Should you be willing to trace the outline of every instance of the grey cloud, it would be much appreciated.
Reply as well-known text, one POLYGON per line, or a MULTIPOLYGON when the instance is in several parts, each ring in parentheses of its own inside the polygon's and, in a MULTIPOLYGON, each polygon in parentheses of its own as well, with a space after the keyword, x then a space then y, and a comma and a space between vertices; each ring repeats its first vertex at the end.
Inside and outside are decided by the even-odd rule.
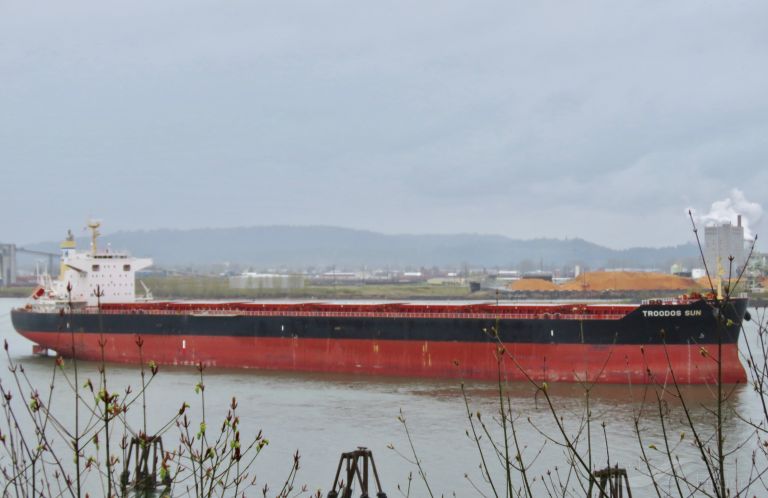
POLYGON ((322 223, 394 232, 482 232, 524 237, 577 235, 616 247, 677 243, 690 237, 680 210, 689 205, 707 206, 735 186, 757 201, 768 197, 765 176, 768 71, 764 64, 768 35, 763 25, 768 8, 758 1, 726 4, 591 1, 576 3, 491 2, 481 6, 462 2, 226 2, 133 2, 125 5, 85 2, 36 4, 5 2, 0 20, 0 162, 16 186, 5 202, 28 213, 25 220, 4 220, 5 239, 43 240, 94 213, 114 229, 292 223, 322 223))

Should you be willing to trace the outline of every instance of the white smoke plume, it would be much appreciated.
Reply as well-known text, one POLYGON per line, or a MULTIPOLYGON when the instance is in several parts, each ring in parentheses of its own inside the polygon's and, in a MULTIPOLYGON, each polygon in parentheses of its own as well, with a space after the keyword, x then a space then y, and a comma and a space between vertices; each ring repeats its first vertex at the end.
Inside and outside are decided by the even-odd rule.
POLYGON ((744 227, 744 233, 745 239, 752 239, 754 236, 750 228, 750 223, 755 224, 759 222, 763 215, 763 207, 758 203, 748 201, 741 190, 735 188, 730 191, 730 195, 725 199, 716 201, 712 203, 709 211, 705 214, 698 214, 695 209, 691 209, 697 225, 711 226, 717 224, 721 224, 729 222, 735 225, 737 222, 737 216, 742 214, 742 224, 744 227))

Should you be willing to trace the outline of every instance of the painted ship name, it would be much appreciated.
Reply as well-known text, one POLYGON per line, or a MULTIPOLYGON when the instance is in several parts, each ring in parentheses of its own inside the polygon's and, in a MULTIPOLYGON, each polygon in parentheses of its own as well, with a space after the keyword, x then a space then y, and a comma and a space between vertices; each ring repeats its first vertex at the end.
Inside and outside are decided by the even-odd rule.
POLYGON ((642 310, 643 315, 647 317, 698 317, 702 316, 702 310, 689 309, 687 310, 642 310))

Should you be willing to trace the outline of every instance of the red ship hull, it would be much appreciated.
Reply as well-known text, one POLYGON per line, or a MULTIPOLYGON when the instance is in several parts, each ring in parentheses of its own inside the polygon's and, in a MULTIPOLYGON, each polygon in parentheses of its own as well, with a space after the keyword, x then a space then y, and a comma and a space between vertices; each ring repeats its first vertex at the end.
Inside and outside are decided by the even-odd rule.
MULTIPOLYGON (((167 365, 195 365, 202 363, 208 366, 276 370, 373 374, 377 375, 479 379, 495 380, 500 372, 497 357, 500 345, 493 343, 370 340, 211 336, 195 335, 173 337, 135 334, 79 334, 24 331, 26 338, 66 356, 71 356, 73 337, 77 358, 99 362, 102 356, 102 343, 105 360, 113 362, 138 363, 141 359, 167 365), (137 343, 139 336, 143 342, 141 353, 137 343)), ((671 383, 673 372, 676 382, 686 384, 708 384, 717 382, 717 345, 661 344, 639 345, 553 344, 539 343, 506 343, 501 366, 502 377, 508 380, 525 380, 528 376, 537 381, 596 381, 606 383, 671 383)), ((722 344, 722 383, 742 383, 746 381, 745 371, 739 360, 736 343, 722 344)))

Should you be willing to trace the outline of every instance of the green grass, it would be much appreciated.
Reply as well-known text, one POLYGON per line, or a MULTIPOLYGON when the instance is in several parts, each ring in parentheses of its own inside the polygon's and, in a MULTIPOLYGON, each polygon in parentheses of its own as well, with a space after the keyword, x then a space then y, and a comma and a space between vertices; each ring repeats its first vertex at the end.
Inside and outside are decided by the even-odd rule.
POLYGON ((245 299, 280 298, 350 299, 457 299, 476 298, 478 293, 470 294, 468 287, 441 286, 422 284, 360 285, 343 285, 309 286, 297 289, 231 289, 227 278, 223 277, 150 277, 141 279, 151 290, 156 299, 245 299))
POLYGON ((0 298, 20 298, 29 297, 33 291, 35 287, 0 287, 0 298))

